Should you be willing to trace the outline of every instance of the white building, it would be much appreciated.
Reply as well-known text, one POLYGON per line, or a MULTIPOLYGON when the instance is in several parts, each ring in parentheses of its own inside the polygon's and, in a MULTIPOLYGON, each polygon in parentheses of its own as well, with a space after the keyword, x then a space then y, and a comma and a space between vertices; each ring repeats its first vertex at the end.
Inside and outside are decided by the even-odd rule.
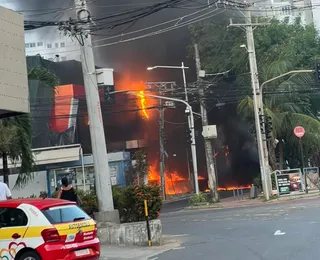
MULTIPOLYGON (((25 50, 27 56, 41 55, 43 58, 54 61, 76 60, 80 61, 80 46, 76 39, 72 39, 69 37, 64 35, 64 33, 59 31, 57 27, 45 27, 35 30, 25 31, 25 50)), ((22 0, 0 0, 0 6, 17 11, 23 11, 26 20, 41 21, 65 21, 70 18, 75 18, 76 14, 75 7, 73 1, 59 1, 59 5, 57 5, 56 1, 50 1, 36 0, 31 2, 22 0)))
POLYGON ((52 61, 58 61, 75 60, 80 61, 80 46, 77 40, 64 35, 55 28, 50 28, 47 27, 38 29, 25 32, 25 41, 26 55, 29 56, 41 55, 45 59, 52 61))
MULTIPOLYGON (((304 6, 306 6, 306 2, 302 0, 264 0, 266 1, 256 2, 252 8, 252 16, 260 16, 270 18, 275 18, 279 20, 283 20, 287 19, 292 23, 296 18, 300 17, 303 24, 311 24, 313 21, 312 9, 304 6)), ((307 5, 307 6, 311 6, 311 2, 307 5)))

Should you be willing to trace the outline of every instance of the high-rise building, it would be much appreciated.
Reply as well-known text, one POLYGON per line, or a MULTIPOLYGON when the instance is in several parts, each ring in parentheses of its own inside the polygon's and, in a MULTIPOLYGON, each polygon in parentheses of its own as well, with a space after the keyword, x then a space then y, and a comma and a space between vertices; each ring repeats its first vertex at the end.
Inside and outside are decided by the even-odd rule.
MULTIPOLYGON (((80 46, 76 39, 65 35, 64 32, 58 30, 56 26, 52 27, 46 27, 38 29, 25 31, 25 46, 26 56, 32 56, 39 55, 44 58, 51 61, 58 61, 75 60, 80 61, 80 46)), ((73 1, 59 1, 59 6, 56 1, 51 1, 35 0, 31 3, 30 1, 16 0, 0 0, 0 5, 18 12, 23 12, 25 20, 40 21, 65 21, 71 18, 75 18, 76 14, 74 3, 73 1)))
POLYGON ((25 33, 25 47, 27 56, 32 56, 39 55, 43 58, 52 61, 60 61, 75 60, 80 61, 80 46, 77 40, 76 40, 62 34, 62 32, 58 31, 56 27, 52 28, 45 27, 39 29, 27 31, 25 33))
POLYGON ((252 16, 260 16, 268 18, 274 18, 280 20, 280 21, 287 20, 292 23, 296 18, 300 18, 303 24, 309 24, 313 23, 313 17, 311 5, 311 2, 307 5, 306 1, 300 0, 267 0, 263 1, 257 1, 252 8, 252 16))

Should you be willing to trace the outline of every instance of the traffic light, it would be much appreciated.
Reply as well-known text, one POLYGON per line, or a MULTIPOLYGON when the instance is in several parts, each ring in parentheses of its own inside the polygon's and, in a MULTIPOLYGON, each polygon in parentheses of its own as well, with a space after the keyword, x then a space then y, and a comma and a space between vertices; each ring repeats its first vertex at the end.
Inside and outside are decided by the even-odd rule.
POLYGON ((106 85, 104 86, 103 87, 103 92, 105 101, 107 101, 109 103, 115 103, 115 95, 111 93, 115 91, 115 89, 114 85, 106 85))
POLYGON ((263 115, 259 115, 259 120, 261 133, 264 134, 265 133, 264 122, 265 124, 265 119, 263 115))
POLYGON ((187 144, 191 144, 192 142, 191 130, 190 129, 186 129, 185 134, 186 132, 186 138, 187 144))
POLYGON ((272 132, 273 128, 272 123, 272 118, 268 116, 266 116, 265 119, 265 129, 266 139, 271 139, 272 137, 272 132))
POLYGON ((317 61, 315 64, 315 70, 316 80, 319 84, 320 82, 320 61, 317 61))

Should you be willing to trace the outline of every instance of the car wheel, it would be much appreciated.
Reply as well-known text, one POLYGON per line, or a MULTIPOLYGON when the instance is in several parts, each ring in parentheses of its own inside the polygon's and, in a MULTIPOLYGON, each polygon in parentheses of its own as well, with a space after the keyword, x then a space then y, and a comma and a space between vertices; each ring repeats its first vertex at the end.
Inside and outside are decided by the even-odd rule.
POLYGON ((18 260, 41 260, 41 258, 36 252, 32 251, 28 251, 28 252, 23 253, 19 258, 18 260))

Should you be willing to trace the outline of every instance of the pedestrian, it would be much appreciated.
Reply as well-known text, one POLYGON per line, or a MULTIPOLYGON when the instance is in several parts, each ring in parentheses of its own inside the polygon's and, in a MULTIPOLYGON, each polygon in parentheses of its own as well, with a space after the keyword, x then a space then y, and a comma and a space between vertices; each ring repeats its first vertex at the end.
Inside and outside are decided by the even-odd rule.
POLYGON ((0 201, 3 201, 8 199, 12 199, 12 195, 10 190, 6 183, 4 183, 0 181, 0 201))
POLYGON ((68 179, 65 177, 63 177, 61 181, 62 185, 62 186, 58 192, 57 198, 60 199, 76 202, 76 203, 78 202, 77 195, 73 187, 69 183, 68 179))

